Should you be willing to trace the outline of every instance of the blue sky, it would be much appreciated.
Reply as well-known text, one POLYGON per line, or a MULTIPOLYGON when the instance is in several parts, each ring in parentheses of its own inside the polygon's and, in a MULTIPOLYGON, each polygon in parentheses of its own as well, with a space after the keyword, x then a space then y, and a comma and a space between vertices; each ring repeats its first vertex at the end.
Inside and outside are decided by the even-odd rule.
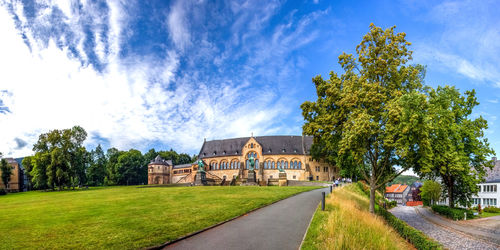
POLYGON ((475 89, 480 103, 473 114, 488 119, 489 128, 485 134, 496 152, 500 152, 500 128, 497 115, 500 110, 500 18, 498 1, 260 1, 0 1, 0 148, 5 155, 16 157, 28 155, 39 134, 52 129, 81 125, 88 133, 87 146, 91 148, 99 143, 125 150, 133 147, 144 151, 154 146, 158 150, 173 148, 181 152, 197 153, 204 139, 216 139, 254 135, 300 134, 303 121, 299 104, 316 98, 311 78, 319 74, 326 76, 332 70, 340 73, 336 58, 343 52, 353 53, 362 36, 368 32, 370 23, 386 28, 395 25, 397 32, 405 32, 414 52, 412 62, 427 65, 426 84, 434 87, 447 84, 457 86, 461 91, 475 89))

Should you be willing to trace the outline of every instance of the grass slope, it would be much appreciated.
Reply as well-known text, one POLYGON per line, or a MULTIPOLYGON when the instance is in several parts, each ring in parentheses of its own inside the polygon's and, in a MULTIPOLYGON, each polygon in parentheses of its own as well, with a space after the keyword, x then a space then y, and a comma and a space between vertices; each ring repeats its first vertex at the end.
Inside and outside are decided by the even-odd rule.
POLYGON ((301 249, 415 249, 412 245, 408 243, 395 232, 391 227, 386 224, 382 218, 373 215, 368 212, 369 201, 357 185, 348 185, 342 188, 338 188, 334 190, 333 194, 327 197, 325 211, 317 210, 314 216, 301 249))
POLYGON ((81 191, 46 192, 33 192, 10 194, 0 197, 0 249, 65 249, 69 248, 86 249, 134 249, 157 245, 196 231, 245 213, 249 211, 300 192, 311 190, 318 187, 233 187, 190 187, 150 188, 122 187, 100 188, 81 191))

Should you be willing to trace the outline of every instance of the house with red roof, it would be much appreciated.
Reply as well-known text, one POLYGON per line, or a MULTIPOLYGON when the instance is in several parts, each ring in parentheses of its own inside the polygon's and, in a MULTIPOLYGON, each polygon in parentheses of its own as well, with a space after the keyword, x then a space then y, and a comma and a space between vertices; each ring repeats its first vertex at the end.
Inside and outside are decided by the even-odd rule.
POLYGON ((396 201, 398 205, 404 205, 406 204, 407 196, 410 190, 410 189, 408 185, 400 184, 394 184, 386 188, 385 196, 388 200, 392 201, 396 201))

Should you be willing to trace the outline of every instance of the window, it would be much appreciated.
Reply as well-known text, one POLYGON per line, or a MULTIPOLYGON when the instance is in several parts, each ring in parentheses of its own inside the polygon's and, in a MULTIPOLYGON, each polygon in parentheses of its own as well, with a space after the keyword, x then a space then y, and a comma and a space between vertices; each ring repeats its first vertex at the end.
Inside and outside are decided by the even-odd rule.
POLYGON ((280 169, 281 167, 281 163, 279 160, 277 163, 277 168, 280 169))
POLYGON ((328 167, 324 167, 324 172, 328 172, 328 167))
POLYGON ((288 168, 288 162, 286 161, 283 163, 285 164, 285 168, 288 168))
POLYGON ((316 176, 316 180, 319 181, 319 176, 316 176))
POLYGON ((259 160, 255 160, 255 168, 258 169, 259 169, 259 160))
POLYGON ((297 169, 298 165, 298 163, 296 160, 294 163, 294 169, 297 169))
POLYGON ((301 162, 299 161, 298 165, 298 169, 301 169, 301 162))
POLYGON ((294 174, 293 179, 296 179, 296 176, 294 174))
POLYGON ((250 145, 250 148, 254 148, 254 144, 252 142, 250 145))
POLYGON ((275 162, 273 162, 275 161, 271 162, 272 166, 272 169, 275 169, 275 162))
POLYGON ((282 168, 288 168, 284 166, 284 161, 282 159, 281 164, 282 168))

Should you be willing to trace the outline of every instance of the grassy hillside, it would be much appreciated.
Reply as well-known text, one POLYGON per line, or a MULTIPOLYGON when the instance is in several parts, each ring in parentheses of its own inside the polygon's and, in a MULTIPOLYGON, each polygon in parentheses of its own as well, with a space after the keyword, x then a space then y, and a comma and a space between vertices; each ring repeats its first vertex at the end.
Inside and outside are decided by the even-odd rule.
POLYGON ((325 211, 317 210, 314 216, 302 247, 302 249, 415 249, 412 245, 408 243, 379 217, 373 215, 368 212, 369 202, 368 198, 362 192, 357 185, 349 185, 342 188, 335 189, 333 193, 327 198, 325 211))
POLYGON ((81 191, 45 192, 33 192, 10 194, 0 197, 0 249, 103 249, 134 249, 157 245, 204 228, 291 195, 316 188, 317 187, 238 187, 162 187, 148 188, 122 187, 100 188, 81 191))
POLYGON ((406 175, 401 175, 397 177, 392 181, 386 185, 399 184, 403 184, 410 185, 417 181, 423 182, 423 180, 416 176, 406 175))

